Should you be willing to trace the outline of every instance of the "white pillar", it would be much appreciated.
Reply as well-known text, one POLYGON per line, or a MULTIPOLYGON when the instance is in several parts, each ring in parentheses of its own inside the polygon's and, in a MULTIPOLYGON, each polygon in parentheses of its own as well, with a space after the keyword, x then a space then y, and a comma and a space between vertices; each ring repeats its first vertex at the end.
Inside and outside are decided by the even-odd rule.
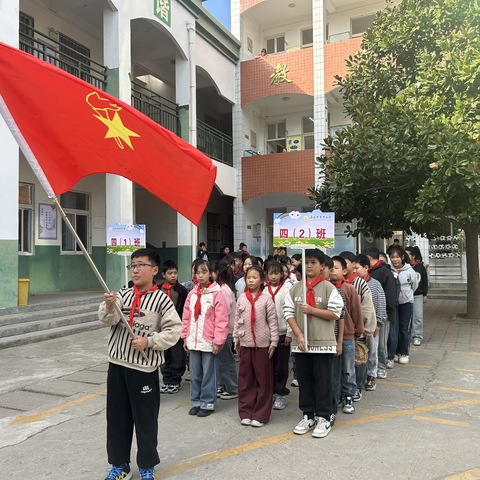
MULTIPOLYGON (((12 307, 17 305, 18 283, 18 199, 19 177, 19 151, 18 146, 9 129, 0 116, 0 170, 2 174, 2 188, 0 188, 0 203, 2 210, 2 220, 0 224, 0 273, 2 280, 2 287, 0 291, 0 307, 12 307)), ((19 38, 19 0, 11 0, 6 2, 0 2, 0 41, 18 48, 19 38)), ((1 72, 3 76, 9 72, 1 72)))
MULTIPOLYGON (((125 10, 125 2, 110 0, 105 6, 103 20, 104 44, 104 63, 108 68, 108 75, 107 92, 113 95, 126 103, 131 105, 131 82, 130 78, 131 62, 131 40, 130 19, 125 10)), ((134 189, 131 181, 116 175, 106 174, 106 225, 117 223, 124 224, 134 224, 134 189)), ((125 258, 118 255, 107 255, 106 264, 106 282, 112 290, 116 290, 125 284, 125 258)))
MULTIPOLYGON (((313 32, 314 38, 313 42, 314 54, 314 63, 313 67, 314 75, 314 117, 315 121, 314 126, 315 150, 314 149, 315 158, 321 155, 323 151, 321 144, 327 135, 327 107, 325 95, 324 78, 324 50, 325 28, 325 21, 326 13, 325 6, 326 0, 321 0, 312 2, 313 32)), ((319 182, 320 167, 315 163, 315 185, 318 186, 319 182)))

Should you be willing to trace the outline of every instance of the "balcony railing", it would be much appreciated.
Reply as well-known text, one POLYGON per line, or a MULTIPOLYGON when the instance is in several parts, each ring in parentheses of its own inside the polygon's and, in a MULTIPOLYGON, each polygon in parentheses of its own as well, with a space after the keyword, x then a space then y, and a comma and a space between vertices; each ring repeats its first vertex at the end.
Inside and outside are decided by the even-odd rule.
POLYGON ((176 134, 179 134, 179 124, 178 105, 164 98, 135 81, 132 81, 132 106, 147 116, 154 121, 176 134))
MULTIPOLYGON (((19 41, 19 48, 23 51, 56 66, 102 90, 106 90, 107 76, 107 67, 78 52, 75 52, 75 57, 70 56, 61 49, 68 49, 58 41, 20 22, 20 28, 19 41)), ((68 50, 72 51, 69 47, 68 50)))
POLYGON ((211 158, 227 165, 233 166, 233 146, 232 137, 231 137, 199 120, 197 122, 197 148, 211 158))

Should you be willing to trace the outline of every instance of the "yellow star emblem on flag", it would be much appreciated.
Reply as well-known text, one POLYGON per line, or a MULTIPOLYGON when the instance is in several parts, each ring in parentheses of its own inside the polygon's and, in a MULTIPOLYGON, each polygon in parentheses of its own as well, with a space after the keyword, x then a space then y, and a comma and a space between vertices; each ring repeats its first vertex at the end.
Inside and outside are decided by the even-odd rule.
POLYGON ((124 125, 118 112, 123 108, 100 96, 97 92, 92 92, 86 96, 86 101, 91 107, 95 113, 94 117, 99 120, 108 127, 108 131, 106 133, 104 138, 114 138, 119 148, 124 149, 123 142, 129 146, 133 151, 134 149, 130 137, 139 137, 141 136, 129 129, 124 125))

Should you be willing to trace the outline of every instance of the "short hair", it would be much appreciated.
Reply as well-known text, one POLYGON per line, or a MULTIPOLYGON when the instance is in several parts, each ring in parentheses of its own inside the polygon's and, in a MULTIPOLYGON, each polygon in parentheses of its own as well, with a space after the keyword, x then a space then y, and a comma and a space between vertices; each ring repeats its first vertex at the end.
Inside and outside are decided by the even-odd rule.
POLYGON ((341 256, 337 255, 338 256, 333 256, 332 259, 333 262, 338 261, 341 265, 343 270, 344 268, 344 271, 347 267, 345 259, 341 256))
POLYGON ((301 255, 301 254, 296 253, 298 254, 293 254, 291 257, 291 259, 298 260, 296 261, 301 261, 302 256, 301 255))
POLYGON ((203 242, 200 242, 199 247, 205 246, 207 245, 203 242))
POLYGON ((163 264, 162 269, 162 273, 165 273, 167 270, 174 269, 178 271, 178 268, 176 263, 172 260, 166 260, 163 264))
POLYGON ((244 254, 240 251, 238 251, 233 253, 233 258, 236 259, 241 259, 243 263, 243 256, 244 254))
POLYGON ((224 261, 230 265, 234 264, 235 259, 233 255, 230 254, 225 256, 222 259, 222 261, 224 261))
POLYGON ((372 259, 377 260, 379 259, 380 253, 379 249, 375 246, 371 245, 373 246, 368 246, 364 249, 362 253, 367 256, 370 256, 372 259))
POLYGON ((160 254, 156 251, 152 249, 148 248, 142 248, 135 251, 131 254, 131 260, 141 257, 147 257, 149 261, 153 264, 158 267, 161 265, 161 259, 160 254))
POLYGON ((397 238, 396 238, 392 241, 395 243, 396 242, 400 243, 400 240, 397 238))
POLYGON ((406 252, 409 252, 416 258, 414 259, 420 262, 423 262, 423 258, 421 254, 420 250, 418 246, 407 246, 405 249, 406 252))
POLYGON ((243 262, 243 264, 248 257, 251 260, 252 264, 252 266, 258 266, 259 264, 258 257, 252 255, 246 254, 245 256, 244 254, 243 262))
POLYGON ((202 262, 204 261, 204 260, 200 258, 196 258, 192 263, 192 265, 191 266, 194 271, 196 271, 197 265, 202 262))
POLYGON ((268 275, 269 270, 273 273, 279 273, 283 274, 283 266, 280 262, 273 260, 265 262, 265 271, 268 275))
MULTIPOLYGON (((327 268, 332 269, 334 265, 333 261, 331 257, 327 255, 325 255, 325 265, 327 268)), ((297 269, 298 271, 298 268, 297 269)))
POLYGON ((209 262, 206 260, 198 259, 200 260, 196 265, 194 268, 194 273, 198 273, 197 272, 200 268, 201 267, 205 267, 210 273, 212 270, 209 262))
POLYGON ((278 255, 277 261, 282 264, 288 264, 291 260, 289 256, 287 255, 278 255))
POLYGON ((224 258, 220 260, 216 261, 212 269, 217 275, 217 279, 218 283, 226 283, 235 294, 235 284, 234 280, 233 271, 229 264, 224 258))
POLYGON ((324 265, 325 261, 325 255, 323 251, 319 249, 308 249, 306 250, 305 251, 305 258, 315 258, 319 260, 320 264, 324 265))
POLYGON ((254 265, 247 270, 247 276, 250 271, 255 271, 259 273, 261 281, 264 282, 265 278, 265 273, 263 269, 259 266, 258 265, 254 265))
POLYGON ((355 259, 355 263, 357 263, 363 267, 370 267, 370 262, 367 256, 363 254, 358 254, 355 259))
POLYGON ((354 262, 356 257, 354 253, 350 251, 344 251, 338 254, 340 255, 337 255, 341 257, 345 260, 348 260, 353 263, 354 262))
POLYGON ((407 255, 405 251, 402 247, 398 246, 396 247, 391 247, 389 251, 389 257, 396 253, 401 259, 402 257, 402 264, 405 264, 406 262, 407 255))
POLYGON ((296 271, 297 273, 302 274, 302 265, 301 263, 297 266, 296 271))

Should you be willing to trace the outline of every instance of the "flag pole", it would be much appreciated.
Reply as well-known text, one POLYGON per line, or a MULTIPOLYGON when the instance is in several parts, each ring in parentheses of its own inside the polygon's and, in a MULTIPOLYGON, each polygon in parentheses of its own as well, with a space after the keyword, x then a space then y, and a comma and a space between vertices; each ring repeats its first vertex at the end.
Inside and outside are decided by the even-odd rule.
MULTIPOLYGON (((83 253, 86 259, 103 288, 106 294, 111 292, 107 285, 101 274, 97 268, 82 241, 68 218, 56 196, 55 195, 52 199, 56 205, 62 216, 62 217, 83 253)), ((115 302, 115 309, 123 322, 125 327, 133 339, 137 338, 123 312, 117 302, 115 302)), ((148 362, 148 358, 145 352, 142 349, 140 352, 145 360, 148 362)))

